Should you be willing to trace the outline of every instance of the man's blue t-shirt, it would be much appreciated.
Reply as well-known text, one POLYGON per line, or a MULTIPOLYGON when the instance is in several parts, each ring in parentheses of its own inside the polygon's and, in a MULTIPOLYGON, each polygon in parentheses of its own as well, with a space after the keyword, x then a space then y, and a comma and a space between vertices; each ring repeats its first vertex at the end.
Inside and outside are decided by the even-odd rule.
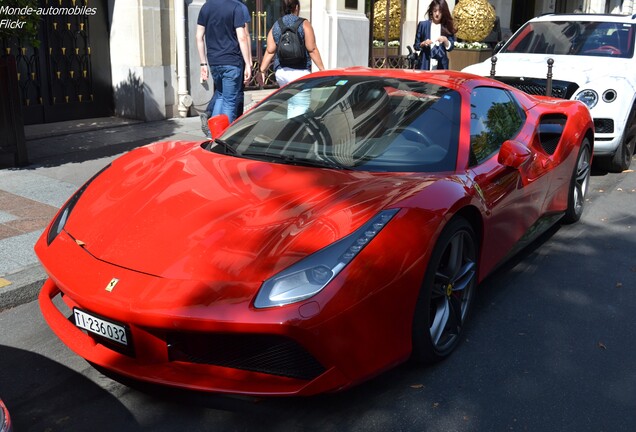
POLYGON ((235 29, 243 27, 246 22, 242 6, 238 1, 218 0, 207 0, 200 10, 197 22, 197 24, 205 27, 205 37, 207 52, 208 63, 212 66, 230 65, 244 68, 244 63, 235 29))

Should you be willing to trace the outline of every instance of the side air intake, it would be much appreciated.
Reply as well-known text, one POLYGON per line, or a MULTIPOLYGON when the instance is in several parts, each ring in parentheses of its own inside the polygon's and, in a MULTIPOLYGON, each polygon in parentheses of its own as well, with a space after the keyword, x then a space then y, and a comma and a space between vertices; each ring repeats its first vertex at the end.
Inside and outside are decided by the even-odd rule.
POLYGON ((567 119, 566 115, 558 114, 552 114, 541 117, 538 130, 539 132, 539 138, 542 148, 547 154, 552 155, 556 150, 562 135, 567 119))

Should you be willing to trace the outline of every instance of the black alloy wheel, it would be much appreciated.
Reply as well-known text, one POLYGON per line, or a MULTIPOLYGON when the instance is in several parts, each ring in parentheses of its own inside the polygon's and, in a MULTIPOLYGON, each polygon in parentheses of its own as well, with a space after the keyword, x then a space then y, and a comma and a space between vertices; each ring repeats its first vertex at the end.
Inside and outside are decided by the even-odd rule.
POLYGON ((588 138, 584 138, 578 153, 577 160, 570 183, 570 188, 568 196, 568 207, 564 219, 564 223, 573 223, 579 221, 582 215, 584 207, 586 195, 589 188, 589 182, 591 170, 591 147, 588 138))
POLYGON ((413 359, 418 362, 433 363, 441 360, 450 355, 460 341, 463 329, 467 319, 477 285, 478 240, 472 227, 463 217, 455 217, 445 228, 439 238, 431 256, 417 302, 413 324, 413 359))

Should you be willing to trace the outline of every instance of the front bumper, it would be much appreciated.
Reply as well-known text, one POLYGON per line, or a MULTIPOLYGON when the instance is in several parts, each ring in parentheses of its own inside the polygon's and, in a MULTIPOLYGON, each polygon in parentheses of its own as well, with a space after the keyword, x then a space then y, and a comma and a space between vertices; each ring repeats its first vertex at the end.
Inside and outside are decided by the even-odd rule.
MULTIPOLYGON (((421 277, 421 272, 390 272, 385 267, 400 268, 389 260, 357 266, 355 261, 315 297, 297 304, 265 309, 253 309, 251 296, 229 298, 210 300, 207 293, 216 291, 213 284, 196 281, 170 280, 118 267, 96 259, 62 232, 49 247, 42 238, 36 246, 36 251, 50 277, 45 283, 39 297, 42 314, 54 332, 73 351, 88 361, 117 375, 138 381, 198 391, 257 395, 310 395, 347 388, 406 360, 411 350, 411 319, 421 277), (76 326, 73 321, 73 307, 128 327, 132 349, 125 350, 76 326), (120 281, 110 293, 106 288, 114 277, 120 281), (369 265, 385 271, 375 273, 366 271, 369 265), (353 288, 341 289, 345 283, 353 288)), ((362 252, 374 258, 383 256, 371 245, 362 252)), ((253 289, 244 288, 245 293, 254 293, 253 289)))
MULTIPOLYGON (((611 132, 595 132, 594 147, 594 156, 610 156, 614 154, 622 141, 622 135, 616 133, 614 128, 611 132)), ((608 124, 611 119, 594 119, 595 126, 595 130, 603 130, 598 126, 608 124)), ((613 122, 614 126, 617 123, 613 122)))
POLYGON ((72 320, 72 308, 80 306, 67 296, 63 295, 50 278, 42 288, 39 299, 41 310, 47 322, 64 343, 75 352, 88 361, 124 377, 150 383, 200 391, 258 395, 308 395, 345 387, 350 380, 333 367, 327 369, 321 368, 319 374, 311 379, 299 379, 272 374, 202 363, 193 358, 187 359, 183 353, 181 358, 170 349, 169 337, 165 329, 155 329, 128 323, 134 346, 134 353, 120 352, 105 340, 91 335, 75 326, 72 320))

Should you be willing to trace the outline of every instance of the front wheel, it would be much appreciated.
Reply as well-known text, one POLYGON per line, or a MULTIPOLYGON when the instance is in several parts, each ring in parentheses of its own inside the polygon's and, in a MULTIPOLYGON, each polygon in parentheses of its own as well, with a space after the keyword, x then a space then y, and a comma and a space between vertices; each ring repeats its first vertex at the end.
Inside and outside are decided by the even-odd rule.
POLYGON ((459 343, 468 315, 476 287, 477 280, 478 241, 472 226, 464 219, 458 216, 446 226, 439 238, 431 256, 417 302, 413 324, 413 359, 418 362, 433 363, 448 357, 459 343))
POLYGON ((573 223, 579 221, 582 215, 586 196, 588 190, 591 168, 591 147, 588 138, 584 138, 579 151, 576 164, 570 182, 568 198, 568 207, 564 219, 564 223, 573 223))

